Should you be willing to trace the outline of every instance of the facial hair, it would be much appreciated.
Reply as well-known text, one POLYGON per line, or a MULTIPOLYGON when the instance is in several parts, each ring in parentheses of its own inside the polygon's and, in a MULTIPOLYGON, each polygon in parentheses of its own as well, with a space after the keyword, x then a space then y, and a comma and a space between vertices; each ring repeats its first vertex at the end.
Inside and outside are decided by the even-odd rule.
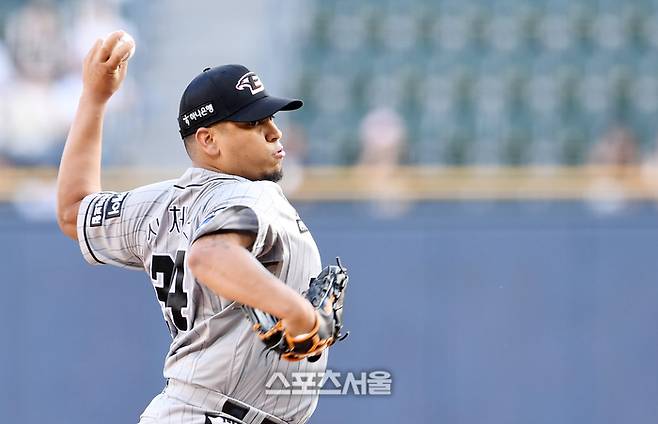
POLYGON ((261 180, 264 180, 274 182, 278 182, 282 179, 283 175, 283 171, 281 170, 277 170, 279 171, 274 171, 270 173, 268 173, 262 176, 261 180))

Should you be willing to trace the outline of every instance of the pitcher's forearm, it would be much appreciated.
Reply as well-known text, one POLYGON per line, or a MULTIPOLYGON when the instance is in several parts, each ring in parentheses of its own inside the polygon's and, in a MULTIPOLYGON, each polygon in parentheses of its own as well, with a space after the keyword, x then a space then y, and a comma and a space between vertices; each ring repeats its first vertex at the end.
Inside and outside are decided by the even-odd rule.
POLYGON ((188 254, 188 264, 197 280, 207 286, 217 294, 231 300, 251 306, 281 318, 290 334, 295 335, 309 332, 315 323, 316 316, 313 306, 293 289, 284 284, 264 268, 245 248, 224 235, 209 235, 201 238, 193 244, 188 254))
POLYGON ((65 233, 70 236, 70 227, 75 225, 77 214, 77 208, 81 200, 87 195, 101 190, 101 161, 103 120, 106 106, 106 102, 99 102, 83 94, 80 99, 78 108, 68 135, 60 164, 57 182, 57 210, 58 220, 65 233), (69 227, 68 232, 63 228, 69 227))
POLYGON ((100 190, 101 184, 100 180, 103 120, 106 107, 106 103, 91 100, 83 94, 80 100, 78 109, 67 139, 60 166, 58 182, 59 188, 64 190, 64 194, 69 194, 78 197, 74 194, 78 192, 85 195, 100 190))
POLYGON ((134 46, 134 39, 124 39, 125 31, 115 31, 103 39, 97 40, 84 59, 82 69, 83 91, 64 149, 57 180, 57 218, 59 226, 67 236, 76 239, 77 213, 80 202, 87 195, 101 190, 101 179, 100 175, 102 130, 106 105, 111 96, 118 90, 125 78, 127 70, 127 61, 134 46))

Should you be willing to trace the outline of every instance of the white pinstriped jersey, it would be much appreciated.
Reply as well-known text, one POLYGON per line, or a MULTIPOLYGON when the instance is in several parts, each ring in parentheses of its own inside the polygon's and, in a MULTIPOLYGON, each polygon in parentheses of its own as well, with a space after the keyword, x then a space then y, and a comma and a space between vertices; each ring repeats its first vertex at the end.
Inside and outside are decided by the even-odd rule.
POLYGON ((327 352, 316 362, 288 362, 262 352, 264 346, 256 337, 238 304, 220 297, 195 280, 187 266, 185 253, 192 242, 202 235, 221 230, 251 230, 257 237, 251 252, 264 266, 285 283, 301 293, 321 270, 320 255, 312 236, 277 184, 266 181, 253 182, 241 177, 219 173, 199 168, 189 168, 180 179, 161 182, 122 193, 102 192, 87 196, 81 204, 78 217, 78 239, 84 257, 91 264, 110 264, 122 267, 145 270, 150 277, 172 337, 172 342, 165 362, 164 377, 216 390, 289 422, 303 422, 312 414, 317 402, 317 396, 266 395, 266 385, 275 373, 282 372, 289 381, 295 381, 291 373, 308 371, 319 372, 326 368, 327 352))

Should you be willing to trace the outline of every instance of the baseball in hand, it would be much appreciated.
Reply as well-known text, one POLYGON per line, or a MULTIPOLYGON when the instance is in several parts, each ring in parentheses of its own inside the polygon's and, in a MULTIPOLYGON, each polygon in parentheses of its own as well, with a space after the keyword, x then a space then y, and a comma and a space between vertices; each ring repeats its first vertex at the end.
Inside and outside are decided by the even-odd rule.
POLYGON ((125 62, 129 60, 134 54, 135 52, 136 44, 134 38, 129 34, 125 32, 124 33, 120 39, 119 38, 119 43, 128 43, 132 44, 132 46, 129 52, 124 57, 121 61, 121 62, 125 62))

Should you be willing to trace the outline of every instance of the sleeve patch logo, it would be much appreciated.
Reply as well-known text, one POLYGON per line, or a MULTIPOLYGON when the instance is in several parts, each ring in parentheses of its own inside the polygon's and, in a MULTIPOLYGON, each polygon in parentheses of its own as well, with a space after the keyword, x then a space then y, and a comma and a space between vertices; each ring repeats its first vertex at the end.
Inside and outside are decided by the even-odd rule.
POLYGON ((108 195, 97 196, 93 203, 92 212, 89 225, 91 227, 97 227, 103 225, 103 211, 106 203, 108 199, 108 195))
POLYGON ((212 220, 217 214, 219 212, 227 208, 221 207, 217 209, 208 214, 202 222, 196 227, 196 231, 197 231, 201 228, 208 223, 212 221, 212 220))
POLYGON ((105 214, 105 219, 110 219, 120 217, 124 201, 128 193, 118 193, 113 195, 106 201, 105 214))
POLYGON ((302 220, 299 218, 298 217, 296 221, 299 229, 300 233, 308 232, 309 230, 302 220))
POLYGON ((214 218, 217 212, 218 211, 214 211, 206 217, 198 226, 197 229, 202 227, 209 222, 214 218))

